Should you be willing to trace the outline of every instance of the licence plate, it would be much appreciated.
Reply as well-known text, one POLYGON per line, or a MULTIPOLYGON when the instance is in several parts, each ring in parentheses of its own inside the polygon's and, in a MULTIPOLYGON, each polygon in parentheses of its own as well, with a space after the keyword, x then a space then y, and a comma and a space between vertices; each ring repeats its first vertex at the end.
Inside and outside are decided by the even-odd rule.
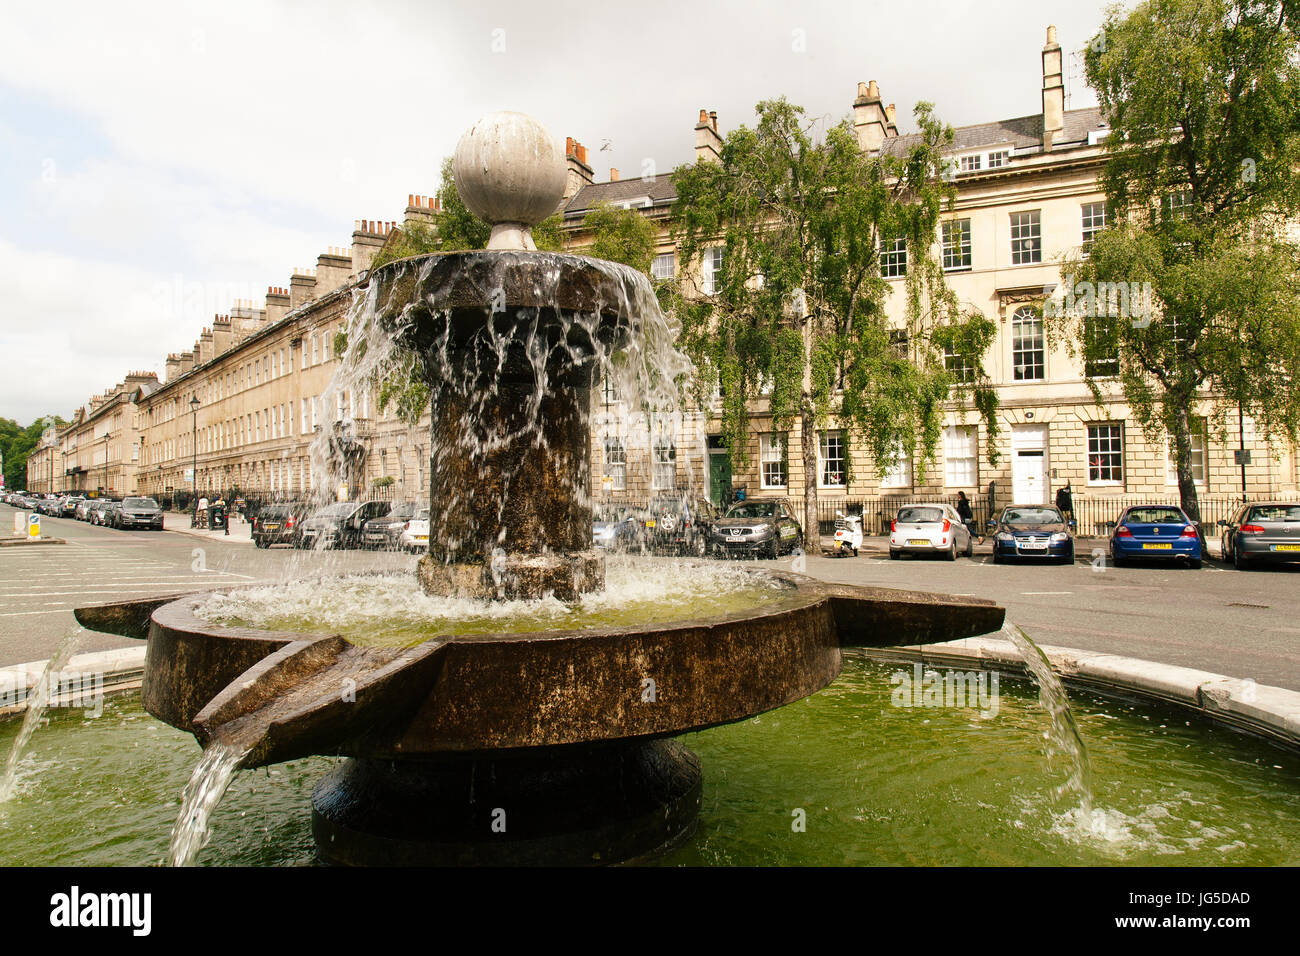
POLYGON ((932 546, 932 542, 928 539, 908 539, 907 544, 911 546, 932 546))
POLYGON ((264 530, 275 530, 279 528, 279 524, 271 524, 269 523, 262 526, 264 530))
POLYGON ((428 535, 415 535, 414 538, 418 541, 428 541, 428 535))
POLYGON ((1047 544, 1026 543, 1018 543, 1017 546, 1022 550, 1047 550, 1047 544))
POLYGON ((1171 550, 1173 545, 1169 543, 1143 543, 1143 550, 1171 550))
POLYGON ((1296 552, 1300 552, 1300 545, 1296 544, 1284 544, 1280 545, 1273 545, 1271 549, 1275 551, 1296 552))
POLYGON ((644 525, 648 528, 654 528, 656 525, 656 521, 653 519, 648 519, 644 525))

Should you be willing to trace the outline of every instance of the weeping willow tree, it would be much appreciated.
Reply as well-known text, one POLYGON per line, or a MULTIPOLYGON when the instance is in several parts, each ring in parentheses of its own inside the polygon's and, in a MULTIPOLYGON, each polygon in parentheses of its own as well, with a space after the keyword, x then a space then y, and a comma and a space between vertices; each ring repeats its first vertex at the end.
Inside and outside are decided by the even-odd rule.
MULTIPOLYGON (((700 396, 722 393, 722 425, 734 463, 744 465, 751 404, 766 398, 775 427, 785 432, 796 420, 801 428, 805 523, 810 535, 817 526, 818 428, 833 420, 868 447, 880 476, 902 458, 932 462, 949 402, 970 400, 995 436, 997 399, 982 363, 996 325, 976 311, 964 309, 947 285, 936 254, 937 232, 954 193, 943 174, 953 134, 924 102, 914 109, 920 133, 895 152, 864 153, 847 118, 815 139, 816 123, 783 98, 759 103, 757 128, 738 127, 725 138, 719 162, 701 162, 676 169, 676 239, 686 275, 701 261, 706 281, 684 289, 677 307, 685 346, 698 366, 700 396), (902 325, 886 315, 893 284, 882 277, 882 248, 896 272, 905 248, 902 325)), ((995 442, 988 441, 989 459, 996 461, 995 442)))

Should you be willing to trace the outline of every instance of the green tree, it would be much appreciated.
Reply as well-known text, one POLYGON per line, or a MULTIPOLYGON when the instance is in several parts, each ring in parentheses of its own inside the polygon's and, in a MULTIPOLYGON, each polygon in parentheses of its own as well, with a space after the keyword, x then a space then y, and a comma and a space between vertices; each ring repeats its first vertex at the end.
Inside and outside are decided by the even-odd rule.
POLYGON ((1155 442, 1169 435, 1182 506, 1194 522, 1201 520, 1192 464, 1197 405, 1209 408, 1215 434, 1224 435, 1227 412, 1241 408, 1256 419, 1265 436, 1296 439, 1300 415, 1300 275, 1300 249, 1285 230, 1300 209, 1300 67, 1295 20, 1278 3, 1235 0, 1149 0, 1129 12, 1112 10, 1085 55, 1086 72, 1111 131, 1103 178, 1112 223, 1084 250, 1063 260, 1064 308, 1049 302, 1048 317, 1083 365, 1097 402, 1117 384, 1147 436, 1155 442))
POLYGON ((32 451, 38 444, 45 429, 51 427, 64 428, 68 423, 58 416, 49 415, 38 419, 26 427, 20 426, 16 421, 0 417, 0 457, 3 461, 5 487, 10 490, 27 490, 27 461, 32 451))
POLYGON ((595 258, 622 263, 648 275, 655 252, 656 242, 654 228, 637 210, 616 207, 608 203, 601 202, 594 205, 587 213, 583 222, 583 230, 592 234, 591 246, 584 251, 595 258))
POLYGON ((768 399, 776 427, 783 430, 798 419, 802 434, 805 527, 815 535, 818 455, 817 428, 831 418, 865 440, 880 475, 902 454, 911 460, 919 449, 922 469, 933 458, 947 401, 971 393, 993 436, 996 399, 981 363, 996 327, 979 313, 962 311, 934 254, 937 231, 953 190, 942 176, 953 134, 924 102, 914 110, 921 134, 902 151, 864 154, 848 119, 830 127, 818 141, 803 109, 782 99, 759 102, 757 128, 739 127, 726 137, 719 162, 684 166, 675 171, 678 252, 683 265, 711 257, 713 282, 686 292, 678 306, 685 345, 700 368, 700 390, 710 394, 721 384, 724 428, 733 460, 744 464, 750 404, 761 394, 768 399), (906 249, 905 327, 893 328, 885 311, 892 286, 881 276, 881 243, 903 241, 906 249), (956 375, 945 367, 945 346, 967 371, 956 375))

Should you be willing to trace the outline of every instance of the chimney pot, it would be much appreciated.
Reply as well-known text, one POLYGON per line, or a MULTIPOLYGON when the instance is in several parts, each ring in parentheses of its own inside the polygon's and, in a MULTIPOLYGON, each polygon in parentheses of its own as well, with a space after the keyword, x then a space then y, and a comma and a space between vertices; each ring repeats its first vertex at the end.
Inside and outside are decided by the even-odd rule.
POLYGON ((710 111, 709 116, 712 128, 716 133, 717 129, 717 111, 710 111))
POLYGON ((880 92, 877 81, 873 80, 869 81, 868 90, 868 98, 880 98, 880 92))
POLYGON ((617 168, 611 167, 609 177, 610 182, 615 182, 619 180, 619 171, 617 168))
POLYGON ((1057 29, 1055 25, 1049 25, 1047 28, 1046 41, 1047 45, 1057 44, 1057 29))
POLYGON ((706 109, 701 109, 699 113, 699 118, 698 123, 701 125, 707 124, 709 121, 708 117, 708 113, 706 109))

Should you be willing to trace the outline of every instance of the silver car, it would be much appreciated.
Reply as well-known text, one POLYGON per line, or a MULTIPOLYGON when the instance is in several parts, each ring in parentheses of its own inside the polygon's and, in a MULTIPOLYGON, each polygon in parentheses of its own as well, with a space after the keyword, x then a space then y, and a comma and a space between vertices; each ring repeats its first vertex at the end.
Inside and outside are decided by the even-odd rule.
POLYGON ((1244 570, 1259 564, 1300 561, 1300 502, 1256 502, 1245 505, 1228 521, 1219 523, 1224 527, 1222 539, 1223 559, 1232 562, 1238 570, 1244 570))
POLYGON ((973 556, 973 538, 953 507, 946 504, 917 504, 900 508, 890 527, 890 559, 900 559, 904 553, 927 554, 941 554, 948 560, 955 561, 959 552, 968 557, 973 556))

